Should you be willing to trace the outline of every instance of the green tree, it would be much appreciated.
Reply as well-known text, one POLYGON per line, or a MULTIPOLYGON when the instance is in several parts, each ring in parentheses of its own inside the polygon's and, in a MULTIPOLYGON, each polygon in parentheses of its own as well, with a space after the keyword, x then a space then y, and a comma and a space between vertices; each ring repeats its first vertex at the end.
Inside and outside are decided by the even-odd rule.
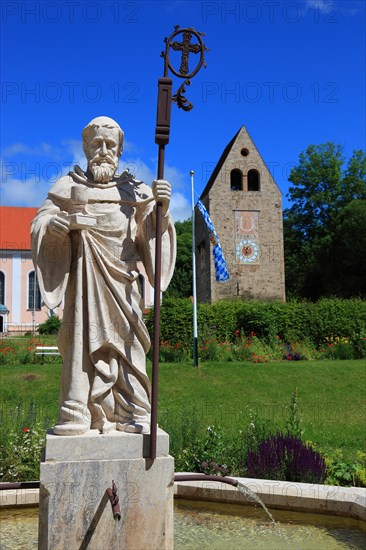
POLYGON ((177 259, 174 274, 170 284, 163 296, 170 297, 184 298, 192 296, 192 225, 191 218, 182 222, 176 222, 175 225, 177 236, 177 259))
POLYGON ((352 201, 341 210, 336 218, 333 234, 328 246, 323 249, 319 263, 322 273, 322 280, 325 290, 324 294, 348 298, 357 295, 366 298, 366 200, 359 199, 352 201))
MULTIPOLYGON (((354 287, 339 284, 340 279, 345 280, 346 274, 351 275, 357 268, 356 263, 348 264, 339 253, 338 241, 340 237, 339 228, 340 224, 347 228, 347 246, 352 248, 352 241, 358 238, 358 233, 366 231, 366 225, 359 226, 358 223, 364 224, 362 207, 358 210, 357 203, 366 199, 366 157, 364 151, 355 151, 346 166, 342 146, 330 142, 320 145, 311 145, 300 156, 298 165, 292 169, 289 179, 293 185, 289 188, 288 196, 293 205, 284 211, 285 258, 286 272, 286 284, 288 296, 298 296, 314 299, 332 293, 341 296, 346 296, 363 294, 362 284, 354 287), (337 276, 333 276, 328 267, 332 264, 337 266, 337 276), (346 222, 346 215, 353 217, 353 223, 346 222)), ((362 239, 359 244, 362 249, 362 239)), ((365 270, 361 275, 366 276, 365 270)))

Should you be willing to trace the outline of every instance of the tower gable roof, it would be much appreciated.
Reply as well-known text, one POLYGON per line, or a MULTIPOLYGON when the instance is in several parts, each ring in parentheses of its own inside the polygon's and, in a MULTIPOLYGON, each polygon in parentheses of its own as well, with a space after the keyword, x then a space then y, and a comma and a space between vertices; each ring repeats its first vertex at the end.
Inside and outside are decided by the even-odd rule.
POLYGON ((244 124, 238 131, 227 145, 224 150, 209 179, 200 197, 200 200, 209 193, 217 178, 222 168, 230 153, 234 147, 237 142, 244 136, 248 137, 251 142, 256 150, 262 162, 264 167, 269 172, 272 182, 278 187, 272 176, 269 171, 261 155, 249 133, 244 124))

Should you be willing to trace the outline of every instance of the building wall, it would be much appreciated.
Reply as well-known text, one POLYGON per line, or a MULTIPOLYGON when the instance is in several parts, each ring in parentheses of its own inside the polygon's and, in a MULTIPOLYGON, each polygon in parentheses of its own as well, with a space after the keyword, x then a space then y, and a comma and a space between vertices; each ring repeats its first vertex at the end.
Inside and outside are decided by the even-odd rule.
POLYGON ((5 277, 5 303, 9 309, 8 303, 9 304, 11 303, 12 291, 12 287, 11 283, 12 279, 12 263, 10 259, 2 258, 1 256, 0 261, 0 270, 4 273, 5 277))
MULTIPOLYGON (((222 164, 214 181, 203 195, 203 200, 218 233, 231 278, 225 283, 216 282, 211 253, 208 260, 210 266, 201 266, 201 277, 198 276, 197 291, 199 301, 215 301, 223 299, 244 298, 285 301, 282 209, 282 195, 245 128, 243 126, 222 164), (258 244, 257 257, 250 263, 243 263, 238 257, 241 244, 248 241, 258 244), (259 171, 260 181, 259 191, 248 191, 246 177, 250 168, 259 171), (242 190, 231 190, 230 176, 233 169, 242 171, 242 190), (243 226, 237 221, 253 219, 252 229, 242 228, 240 235, 238 228, 243 226), (242 151, 246 149, 248 154, 243 156, 242 151)), ((199 226, 198 231, 204 231, 199 226)))
MULTIPOLYGON (((47 320, 49 313, 48 309, 44 304, 41 310, 35 310, 33 315, 33 311, 28 309, 28 274, 34 269, 30 251, 11 251, 1 251, 0 258, 0 268, 5 274, 5 305, 9 311, 4 320, 4 329, 7 331, 21 331, 25 332, 33 329, 33 322, 37 325, 47 320)), ((55 313, 62 316, 62 308, 58 307, 55 313)))

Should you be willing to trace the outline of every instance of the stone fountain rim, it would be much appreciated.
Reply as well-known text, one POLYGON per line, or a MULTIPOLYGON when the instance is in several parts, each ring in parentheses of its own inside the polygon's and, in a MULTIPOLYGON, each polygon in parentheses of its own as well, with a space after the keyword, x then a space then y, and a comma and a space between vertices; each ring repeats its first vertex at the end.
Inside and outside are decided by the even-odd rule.
MULTIPOLYGON (((366 522, 366 488, 323 485, 283 481, 236 477, 231 479, 237 480, 256 493, 269 510, 276 509, 350 517, 366 522)), ((255 505, 255 502, 251 502, 234 487, 220 482, 202 482, 198 481, 182 482, 175 482, 174 497, 195 500, 203 500, 234 504, 255 505)))
MULTIPOLYGON (((366 489, 358 487, 346 487, 270 480, 235 477, 234 479, 245 485, 257 494, 269 509, 284 509, 292 511, 335 515, 354 518, 366 522, 366 489)), ((181 482, 174 482, 174 494, 175 498, 247 505, 254 505, 234 487, 218 481, 189 481, 181 482)), ((39 489, 10 489, 0 491, 0 508, 32 506, 38 505, 39 499, 39 489)), ((187 471, 188 475, 193 473, 187 471)))

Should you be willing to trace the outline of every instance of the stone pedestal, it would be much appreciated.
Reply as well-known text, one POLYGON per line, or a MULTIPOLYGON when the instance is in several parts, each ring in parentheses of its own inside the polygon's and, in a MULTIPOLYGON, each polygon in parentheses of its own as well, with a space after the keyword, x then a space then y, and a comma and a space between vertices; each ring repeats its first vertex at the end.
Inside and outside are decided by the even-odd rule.
POLYGON ((167 550, 173 548, 173 490, 174 460, 169 455, 169 437, 164 431, 158 429, 157 448, 157 457, 153 462, 149 458, 149 435, 114 432, 108 434, 90 433, 79 436, 58 436, 48 433, 46 441, 45 461, 41 463, 39 525, 39 550, 47 550, 138 550, 167 550), (106 492, 113 480, 117 486, 122 519, 114 519, 111 505, 106 492))

